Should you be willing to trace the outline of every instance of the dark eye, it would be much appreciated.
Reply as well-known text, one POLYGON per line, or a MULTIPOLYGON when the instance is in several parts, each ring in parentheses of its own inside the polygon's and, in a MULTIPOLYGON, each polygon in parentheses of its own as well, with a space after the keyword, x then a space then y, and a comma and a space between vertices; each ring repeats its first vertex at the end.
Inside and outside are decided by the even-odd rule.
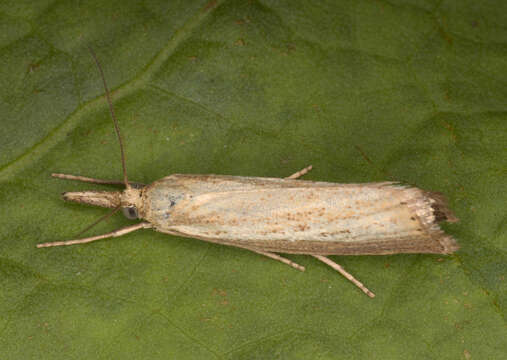
POLYGON ((122 211, 125 217, 129 219, 137 219, 138 217, 137 207, 131 206, 130 207, 126 207, 122 208, 122 211))

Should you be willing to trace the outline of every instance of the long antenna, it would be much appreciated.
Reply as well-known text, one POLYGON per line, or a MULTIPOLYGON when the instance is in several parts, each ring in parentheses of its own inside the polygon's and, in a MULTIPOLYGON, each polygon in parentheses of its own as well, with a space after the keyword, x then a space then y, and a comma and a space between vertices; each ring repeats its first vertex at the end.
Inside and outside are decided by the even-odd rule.
POLYGON ((114 125, 116 133, 118 137, 120 147, 121 155, 121 159, 123 172, 123 176, 126 189, 130 188, 128 181, 126 169, 126 164, 122 137, 120 133, 118 122, 115 115, 114 110, 112 103, 110 94, 105 78, 102 68, 96 55, 92 48, 88 47, 89 50, 96 64, 103 82, 106 97, 109 107, 110 112, 114 125))
POLYGON ((92 228, 96 225, 112 216, 113 215, 119 210, 121 209, 121 205, 119 205, 114 208, 114 209, 103 216, 78 233, 75 237, 76 238, 80 236, 92 228))

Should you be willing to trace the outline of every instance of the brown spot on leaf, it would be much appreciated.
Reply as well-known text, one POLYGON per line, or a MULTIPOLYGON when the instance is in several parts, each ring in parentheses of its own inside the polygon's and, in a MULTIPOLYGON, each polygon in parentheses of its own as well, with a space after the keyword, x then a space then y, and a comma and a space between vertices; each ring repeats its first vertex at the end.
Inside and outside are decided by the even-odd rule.
POLYGON ((217 2, 216 0, 212 0, 208 2, 204 7, 204 11, 208 11, 216 6, 217 2))

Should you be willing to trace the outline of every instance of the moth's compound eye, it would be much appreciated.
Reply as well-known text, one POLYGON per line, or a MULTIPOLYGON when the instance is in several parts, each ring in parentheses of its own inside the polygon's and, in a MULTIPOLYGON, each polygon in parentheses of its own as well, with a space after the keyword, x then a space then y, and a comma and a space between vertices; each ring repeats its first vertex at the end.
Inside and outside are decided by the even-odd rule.
POLYGON ((137 209, 135 206, 128 206, 130 207, 126 207, 122 208, 122 211, 125 217, 129 219, 136 219, 138 218, 138 214, 137 209))

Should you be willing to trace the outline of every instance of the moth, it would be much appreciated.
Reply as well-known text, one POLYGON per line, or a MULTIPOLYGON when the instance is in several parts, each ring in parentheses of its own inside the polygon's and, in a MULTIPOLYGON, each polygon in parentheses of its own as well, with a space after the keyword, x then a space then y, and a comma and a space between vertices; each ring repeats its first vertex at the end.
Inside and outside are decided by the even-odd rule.
POLYGON ((94 52, 90 49, 102 79, 109 108, 120 146, 123 175, 123 181, 111 181, 64 174, 51 174, 57 178, 104 184, 121 184, 126 186, 122 192, 88 191, 63 193, 64 200, 114 209, 107 217, 119 210, 129 219, 142 219, 138 223, 101 235, 73 240, 38 244, 37 248, 88 243, 101 239, 120 236, 142 229, 151 229, 171 235, 194 238, 210 242, 242 248, 282 262, 302 271, 304 267, 276 253, 310 255, 338 271, 370 297, 376 296, 358 280, 327 256, 332 255, 379 255, 409 253, 453 254, 459 247, 455 239, 441 230, 439 223, 443 221, 454 222, 459 221, 449 209, 445 199, 441 194, 391 182, 352 184, 341 184, 328 182, 306 181, 297 179, 311 170, 310 166, 286 178, 273 178, 218 175, 194 175, 176 174, 165 177, 148 185, 129 182, 126 171, 124 146, 103 71, 94 52))

